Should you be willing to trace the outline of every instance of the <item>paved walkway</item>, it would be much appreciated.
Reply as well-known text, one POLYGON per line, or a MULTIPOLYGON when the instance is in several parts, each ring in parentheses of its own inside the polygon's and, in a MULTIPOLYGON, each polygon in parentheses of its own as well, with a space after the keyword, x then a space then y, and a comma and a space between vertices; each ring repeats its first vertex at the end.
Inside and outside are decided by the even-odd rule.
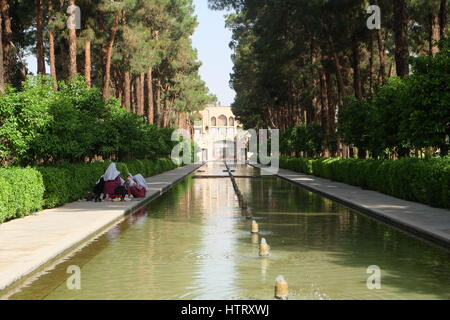
MULTIPOLYGON (((350 185, 316 177, 311 175, 307 175, 284 169, 279 169, 277 176, 300 185, 304 188, 322 195, 357 210, 394 225, 402 229, 410 232, 420 237, 431 241, 449 249, 450 249, 450 211, 445 209, 434 208, 427 205, 400 199, 374 191, 366 190, 350 185)), ((260 164, 255 166, 261 168, 260 164)))
POLYGON ((25 217, 0 224, 0 292, 24 276, 29 274, 45 264, 58 258, 84 241, 93 237, 107 228, 123 219, 124 215, 144 206, 147 202, 157 197, 176 183, 195 170, 201 165, 192 164, 163 173, 146 179, 148 186, 146 199, 123 202, 114 202, 106 201, 98 203, 85 201, 78 201, 67 204, 61 207, 45 210, 25 217))

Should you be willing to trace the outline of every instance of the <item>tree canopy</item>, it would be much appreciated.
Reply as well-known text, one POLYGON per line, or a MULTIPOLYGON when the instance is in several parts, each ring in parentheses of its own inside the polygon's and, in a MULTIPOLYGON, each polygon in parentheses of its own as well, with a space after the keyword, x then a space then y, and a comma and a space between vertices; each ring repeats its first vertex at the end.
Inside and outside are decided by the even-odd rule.
POLYGON ((121 100, 122 107, 134 113, 144 116, 146 122, 163 127, 188 125, 192 112, 203 108, 205 104, 215 102, 216 98, 210 94, 198 71, 201 64, 193 47, 190 39, 197 25, 192 0, 98 0, 35 0, 32 6, 29 0, 1 0, 2 21, 2 46, 4 67, 3 78, 6 85, 11 85, 19 89, 26 76, 35 71, 27 69, 23 58, 30 53, 36 55, 38 63, 37 73, 51 75, 54 79, 54 88, 58 81, 71 79, 79 74, 84 76, 89 86, 101 88, 104 100, 113 96, 121 100), (81 29, 71 30, 66 23, 68 16, 67 11, 70 5, 79 6, 81 15, 81 29), (50 66, 50 70, 45 70, 44 60, 50 66))
POLYGON ((441 147, 441 154, 447 154, 444 142, 448 133, 448 98, 446 94, 449 70, 447 65, 448 51, 444 48, 439 49, 438 40, 448 37, 448 0, 246 0, 209 0, 210 8, 219 10, 228 9, 227 25, 233 32, 232 43, 234 67, 230 85, 237 92, 232 111, 246 127, 265 127, 278 128, 284 131, 297 126, 315 123, 321 126, 323 155, 351 156, 351 149, 346 148, 342 143, 358 148, 361 157, 369 149, 379 155, 387 148, 398 155, 406 155, 409 147, 441 147), (374 13, 366 11, 370 5, 378 5, 381 9, 381 29, 367 28, 367 19, 374 13), (400 106, 391 101, 401 93, 404 86, 409 93, 400 106), (398 121, 400 116, 406 119, 401 127, 392 128, 393 122, 398 121), (376 119, 370 118, 383 104, 388 104, 376 119), (367 131, 373 127, 379 132, 375 137, 367 131), (388 79, 396 77, 401 80, 392 82, 388 79), (410 61, 415 57, 420 57, 415 62, 410 61), (338 117, 341 128, 338 132, 338 117), (399 135, 389 135, 398 131, 399 135))

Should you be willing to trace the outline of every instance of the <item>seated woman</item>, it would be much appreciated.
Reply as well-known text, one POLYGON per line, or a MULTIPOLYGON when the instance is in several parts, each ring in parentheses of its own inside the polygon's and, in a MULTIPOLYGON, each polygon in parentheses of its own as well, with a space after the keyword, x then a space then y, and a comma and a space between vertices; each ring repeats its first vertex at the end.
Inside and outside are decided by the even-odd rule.
POLYGON ((136 174, 138 175, 133 176, 130 174, 128 174, 127 185, 128 183, 128 194, 133 196, 135 198, 141 198, 145 197, 146 193, 146 188, 147 186, 145 180, 141 174, 136 174))
POLYGON ((103 193, 109 198, 106 200, 112 200, 110 195, 113 195, 116 187, 124 184, 125 181, 120 177, 120 173, 117 169, 115 163, 111 163, 107 169, 104 175, 102 176, 105 182, 104 184, 104 188, 103 193))

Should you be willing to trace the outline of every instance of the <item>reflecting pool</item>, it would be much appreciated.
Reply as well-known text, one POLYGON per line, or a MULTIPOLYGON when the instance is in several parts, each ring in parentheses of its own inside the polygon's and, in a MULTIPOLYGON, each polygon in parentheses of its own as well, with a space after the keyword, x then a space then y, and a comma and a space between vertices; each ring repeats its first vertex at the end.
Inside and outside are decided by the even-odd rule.
MULTIPOLYGON (((12 295, 11 299, 273 299, 275 277, 283 274, 289 284, 290 294, 289 299, 450 299, 450 254, 414 237, 276 177, 261 176, 251 167, 230 165, 237 175, 249 177, 235 179, 260 228, 260 235, 249 233, 251 222, 243 217, 230 179, 226 177, 189 177, 143 209, 138 211, 12 295), (71 275, 66 272, 69 265, 79 266, 81 271, 81 290, 69 290, 65 282, 71 275), (367 267, 377 265, 381 270, 381 289, 367 289, 367 267), (271 247, 271 256, 263 258, 258 257, 258 244, 263 236, 271 247)), ((202 167, 200 175, 221 173, 226 167, 217 163, 202 167)))

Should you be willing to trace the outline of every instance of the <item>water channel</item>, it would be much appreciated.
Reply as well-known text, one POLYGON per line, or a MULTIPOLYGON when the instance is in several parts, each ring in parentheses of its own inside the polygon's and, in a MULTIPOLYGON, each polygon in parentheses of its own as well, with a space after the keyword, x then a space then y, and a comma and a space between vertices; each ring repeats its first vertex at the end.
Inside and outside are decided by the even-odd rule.
POLYGON ((230 179, 222 163, 209 163, 177 185, 168 192, 133 214, 13 294, 12 299, 273 299, 275 276, 283 275, 289 284, 290 294, 289 299, 450 299, 450 253, 423 241, 279 178, 271 176, 260 176, 258 170, 249 166, 229 164, 237 177, 236 181, 260 228, 260 235, 249 233, 251 222, 243 217, 230 179), (81 289, 69 290, 66 284, 67 268, 71 265, 79 266, 81 271, 81 289), (377 265, 381 270, 381 289, 368 289, 366 282, 368 277, 367 267, 377 265), (258 242, 265 237, 271 248, 271 256, 262 258, 258 256, 258 242))

